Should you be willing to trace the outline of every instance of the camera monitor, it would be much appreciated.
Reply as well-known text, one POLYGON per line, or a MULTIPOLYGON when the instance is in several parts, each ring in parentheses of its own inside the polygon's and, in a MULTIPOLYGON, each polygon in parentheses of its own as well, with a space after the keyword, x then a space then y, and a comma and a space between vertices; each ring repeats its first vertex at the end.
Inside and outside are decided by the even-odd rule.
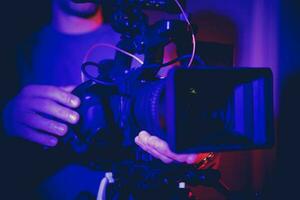
POLYGON ((209 67, 207 68, 200 68, 184 69, 180 68, 172 70, 167 77, 166 99, 167 105, 166 104, 167 137, 167 141, 173 151, 180 153, 241 150, 251 149, 268 148, 272 146, 274 142, 273 113, 272 74, 271 69, 261 68, 231 68, 209 67))

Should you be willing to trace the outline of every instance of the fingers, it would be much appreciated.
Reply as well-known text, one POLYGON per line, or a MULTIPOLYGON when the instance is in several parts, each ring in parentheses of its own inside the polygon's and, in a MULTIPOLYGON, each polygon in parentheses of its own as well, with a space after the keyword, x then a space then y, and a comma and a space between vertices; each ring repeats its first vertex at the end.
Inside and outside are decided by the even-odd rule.
POLYGON ((155 149, 150 147, 150 149, 145 143, 145 141, 141 141, 140 137, 137 136, 135 139, 136 144, 137 144, 145 151, 149 153, 156 158, 160 159, 161 160, 165 163, 171 163, 173 160, 164 155, 160 153, 156 150, 155 149))
POLYGON ((61 87, 60 88, 65 91, 70 93, 71 92, 76 88, 76 86, 70 85, 69 86, 65 86, 61 87))
POLYGON ((155 136, 151 136, 149 140, 149 145, 153 146, 157 151, 167 156, 175 161, 189 164, 193 163, 196 158, 196 155, 194 154, 177 154, 171 151, 167 143, 164 141, 155 136))
POLYGON ((74 88, 74 86, 60 87, 40 85, 30 85, 22 89, 20 94, 15 97, 8 105, 6 108, 6 114, 8 119, 5 123, 5 130, 8 135, 20 137, 46 146, 54 146, 57 144, 58 136, 62 136, 66 134, 68 129, 66 122, 73 124, 77 123, 79 119, 79 114, 71 109, 78 107, 80 104, 80 99, 74 95, 70 93, 74 88))
POLYGON ((167 143, 159 138, 155 136, 151 136, 150 134, 145 131, 141 131, 137 137, 135 138, 135 142, 144 150, 146 151, 155 157, 161 160, 166 163, 169 163, 175 161, 183 163, 191 164, 195 162, 197 155, 195 154, 177 154, 171 151, 167 143))
POLYGON ((185 163, 190 164, 194 164, 196 161, 196 156, 197 158, 196 154, 188 154, 184 155, 184 157, 185 163))
POLYGON ((157 152, 156 154, 160 159, 163 158, 164 160, 168 160, 168 163, 172 162, 174 160, 171 155, 172 153, 169 148, 167 144, 167 143, 155 136, 149 136, 147 142, 146 140, 148 148, 152 151, 157 152))
POLYGON ((34 97, 40 97, 53 100, 59 103, 69 107, 72 108, 77 108, 80 104, 80 99, 76 96, 70 93, 69 90, 72 90, 71 86, 69 87, 63 88, 63 89, 58 87, 52 86, 32 85, 30 85, 23 89, 22 94, 25 95, 30 95, 34 97))
POLYGON ((45 132, 50 133, 57 136, 62 136, 66 134, 68 129, 67 125, 63 124, 64 123, 57 122, 53 120, 47 119, 35 113, 27 113, 25 118, 24 119, 23 123, 32 128, 35 129, 45 132))
POLYGON ((22 131, 23 133, 19 136, 22 138, 26 140, 46 146, 53 147, 57 145, 58 141, 58 140, 56 137, 49 135, 46 134, 30 128, 25 126, 23 126, 22 131))
POLYGON ((71 124, 75 124, 78 122, 79 118, 79 114, 76 112, 53 101, 46 99, 37 98, 28 103, 32 104, 31 107, 32 110, 36 112, 43 113, 54 117, 58 119, 62 120, 71 124))

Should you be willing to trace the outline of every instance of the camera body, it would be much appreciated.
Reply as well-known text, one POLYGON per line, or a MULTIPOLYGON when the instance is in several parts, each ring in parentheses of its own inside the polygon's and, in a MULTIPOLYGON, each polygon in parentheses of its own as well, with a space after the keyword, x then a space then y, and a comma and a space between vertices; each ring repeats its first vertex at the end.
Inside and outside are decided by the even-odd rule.
POLYGON ((166 78, 160 79, 154 76, 157 68, 140 68, 127 71, 110 85, 102 85, 91 80, 86 82, 75 89, 73 93, 81 98, 82 103, 78 110, 81 115, 79 123, 73 127, 73 132, 69 142, 78 154, 96 151, 96 152, 109 151, 111 155, 122 155, 123 148, 135 146, 134 139, 140 130, 145 130, 167 141, 173 151, 179 153, 191 153, 254 149, 271 147, 274 142, 273 115, 272 110, 272 74, 269 68, 260 68, 196 67, 191 69, 180 67, 171 70, 166 78))

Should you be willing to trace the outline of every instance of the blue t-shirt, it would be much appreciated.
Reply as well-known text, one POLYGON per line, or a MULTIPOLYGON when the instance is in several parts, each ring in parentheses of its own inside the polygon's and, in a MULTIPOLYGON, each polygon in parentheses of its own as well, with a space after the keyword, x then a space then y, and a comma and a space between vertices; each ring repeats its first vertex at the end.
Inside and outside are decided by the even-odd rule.
MULTIPOLYGON (((114 31, 109 25, 105 24, 98 29, 90 33, 74 35, 70 35, 58 32, 51 26, 47 26, 30 38, 21 49, 19 59, 19 69, 21 76, 21 82, 23 86, 29 84, 43 84, 60 86, 69 85, 77 85, 81 83, 81 66, 88 51, 93 45, 100 43, 106 43, 116 45, 120 39, 120 35, 114 31)), ((115 51, 107 47, 97 47, 88 55, 88 61, 98 62, 104 59, 113 59, 114 57, 115 51)))
MULTIPOLYGON (((61 86, 70 85, 77 85, 81 83, 81 65, 89 49, 94 45, 100 43, 106 43, 116 45, 120 39, 120 35, 113 31, 109 25, 103 25, 98 29, 90 33, 77 35, 69 35, 58 32, 50 25, 45 27, 39 32, 35 34, 28 40, 24 44, 21 48, 18 61, 19 62, 18 69, 20 74, 22 87, 29 84, 41 84, 61 86)), ((81 193, 86 192, 96 196, 100 181, 104 174, 100 171, 96 171, 84 166, 77 164, 69 164, 56 171, 53 175, 44 180, 38 189, 40 199, 56 199, 73 200, 81 193)), ((98 62, 104 59, 114 59, 115 50, 105 47, 98 47, 91 52, 88 58, 88 61, 98 62)), ((49 160, 49 166, 52 166, 49 160)), ((57 158, 61 160, 63 158, 57 158)))

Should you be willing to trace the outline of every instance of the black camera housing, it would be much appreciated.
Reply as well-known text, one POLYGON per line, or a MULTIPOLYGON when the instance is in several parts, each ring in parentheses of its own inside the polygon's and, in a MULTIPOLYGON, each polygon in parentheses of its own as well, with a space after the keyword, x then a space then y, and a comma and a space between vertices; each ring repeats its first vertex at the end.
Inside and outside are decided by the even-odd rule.
POLYGON ((134 138, 142 129, 165 140, 173 151, 179 153, 191 153, 268 148, 274 144, 274 136, 272 88, 272 74, 269 68, 260 68, 196 67, 191 69, 183 68, 176 68, 171 70, 166 78, 162 79, 155 78, 145 79, 151 77, 152 71, 157 69, 137 69, 125 74, 112 85, 103 85, 89 81, 75 89, 73 93, 81 98, 82 103, 78 111, 81 116, 80 122, 73 127, 74 133, 69 134, 72 147, 77 153, 84 153, 96 150, 100 151, 120 153, 122 148, 135 147, 134 138))

